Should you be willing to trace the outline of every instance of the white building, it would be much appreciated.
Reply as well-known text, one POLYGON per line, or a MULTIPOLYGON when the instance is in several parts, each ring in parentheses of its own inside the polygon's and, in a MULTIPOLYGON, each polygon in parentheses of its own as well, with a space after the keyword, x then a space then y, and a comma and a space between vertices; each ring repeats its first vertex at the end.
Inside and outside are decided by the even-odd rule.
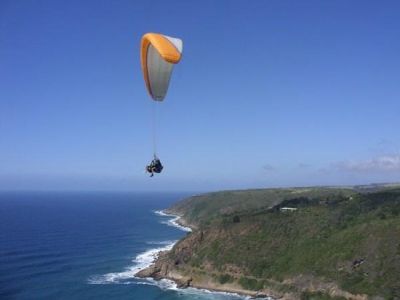
POLYGON ((287 207, 283 207, 279 209, 281 210, 280 211, 284 212, 289 211, 296 211, 297 209, 298 208, 287 207))

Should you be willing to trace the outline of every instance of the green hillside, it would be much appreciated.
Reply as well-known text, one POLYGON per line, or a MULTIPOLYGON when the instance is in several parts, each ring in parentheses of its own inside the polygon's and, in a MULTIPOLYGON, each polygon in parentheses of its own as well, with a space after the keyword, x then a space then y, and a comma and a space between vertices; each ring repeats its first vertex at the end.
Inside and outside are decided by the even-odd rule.
POLYGON ((224 215, 229 215, 234 213, 238 213, 242 214, 255 211, 259 212, 269 208, 287 199, 291 199, 297 197, 322 198, 331 197, 335 195, 349 196, 355 193, 355 190, 348 188, 290 188, 286 189, 262 189, 252 190, 224 191, 205 194, 191 197, 180 202, 171 207, 169 211, 177 214, 184 215, 186 220, 191 223, 197 225, 203 224, 211 222, 214 218, 218 218, 224 215))
POLYGON ((325 298, 325 293, 308 291, 310 284, 321 283, 322 291, 331 283, 335 284, 343 291, 356 294, 382 297, 386 299, 400 299, 400 189, 390 188, 368 190, 327 188, 300 188, 298 189, 277 189, 222 192, 193 197, 174 206, 170 210, 183 216, 190 223, 196 224, 199 228, 175 246, 169 257, 177 271, 194 277, 208 274, 221 283, 237 282, 246 289, 259 290, 271 288, 294 293, 306 298, 325 298), (296 208, 296 211, 283 211, 282 207, 296 208))

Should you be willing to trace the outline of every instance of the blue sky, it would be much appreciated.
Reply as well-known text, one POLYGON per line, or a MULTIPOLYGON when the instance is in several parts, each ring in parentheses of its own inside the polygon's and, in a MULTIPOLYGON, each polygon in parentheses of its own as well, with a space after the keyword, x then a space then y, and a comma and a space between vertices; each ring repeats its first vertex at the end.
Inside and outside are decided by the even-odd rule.
POLYGON ((374 182, 400 181, 400 38, 400 3, 396 1, 167 1, 10 1, 0 2, 0 189, 111 190, 209 190, 280 186, 355 184, 374 182), (152 156, 152 104, 145 89, 140 67, 139 48, 141 36, 147 32, 159 32, 182 38, 184 42, 184 58, 175 69, 167 97, 159 108, 158 153, 166 168, 162 174, 150 179, 142 172, 152 156))

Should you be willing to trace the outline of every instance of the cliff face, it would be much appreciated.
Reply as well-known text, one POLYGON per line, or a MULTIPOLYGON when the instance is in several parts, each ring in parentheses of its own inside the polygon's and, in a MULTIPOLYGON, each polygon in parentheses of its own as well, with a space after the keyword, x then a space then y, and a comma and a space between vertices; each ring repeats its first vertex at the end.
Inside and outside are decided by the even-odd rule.
MULTIPOLYGON (((222 202, 229 207, 218 207, 222 203, 212 203, 214 200, 200 197, 178 205, 179 213, 185 218, 188 214, 192 220, 196 220, 197 229, 178 242, 170 252, 162 253, 153 267, 144 271, 139 275, 173 279, 183 286, 189 285, 220 290, 226 290, 251 294, 264 294, 286 299, 335 297, 350 299, 385 298, 400 299, 400 190, 387 190, 362 194, 354 192, 334 190, 318 194, 315 190, 310 192, 303 189, 296 193, 292 190, 278 200, 267 199, 270 193, 257 206, 254 202, 249 205, 226 199, 222 202), (205 214, 203 210, 208 211, 208 201, 212 204, 215 214, 205 214), (296 211, 284 211, 282 207, 293 207, 296 211), (201 217, 195 217, 193 210, 197 211, 201 217)), ((174 206, 171 211, 177 210, 174 206)))
POLYGON ((197 232, 189 235, 178 243, 172 250, 159 253, 158 258, 154 264, 148 268, 143 270, 136 274, 139 277, 152 277, 156 279, 169 278, 177 282, 179 287, 185 287, 189 286, 192 279, 191 276, 191 271, 186 263, 194 253, 193 252, 195 246, 199 241, 199 235, 197 232))

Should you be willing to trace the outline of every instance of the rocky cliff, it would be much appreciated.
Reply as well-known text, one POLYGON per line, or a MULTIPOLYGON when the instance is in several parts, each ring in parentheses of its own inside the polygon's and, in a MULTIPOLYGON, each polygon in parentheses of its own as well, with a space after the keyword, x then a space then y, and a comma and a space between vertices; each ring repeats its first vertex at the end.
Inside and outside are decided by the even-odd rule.
POLYGON ((171 251, 161 253, 154 265, 138 274, 143 277, 166 278, 174 280, 182 287, 191 286, 249 294, 255 296, 269 295, 275 298, 294 299, 396 299, 400 298, 400 189, 387 189, 365 193, 349 189, 316 190, 310 189, 291 189, 278 192, 266 190, 263 198, 261 191, 257 190, 258 200, 251 199, 246 206, 246 192, 241 192, 243 203, 225 198, 222 203, 213 203, 215 195, 198 196, 172 207, 170 211, 180 214, 187 223, 187 215, 190 220, 195 220, 196 229, 175 245, 171 251), (281 209, 286 207, 297 208, 290 211, 281 209), (212 205, 212 213, 205 213, 212 205))

